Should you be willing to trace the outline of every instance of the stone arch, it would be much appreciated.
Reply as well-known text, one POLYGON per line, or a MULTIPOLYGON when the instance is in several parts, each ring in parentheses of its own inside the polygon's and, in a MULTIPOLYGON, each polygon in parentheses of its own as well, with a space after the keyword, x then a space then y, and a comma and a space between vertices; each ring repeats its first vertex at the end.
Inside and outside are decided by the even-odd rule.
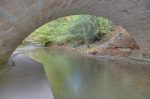
POLYGON ((102 16, 112 20, 114 22, 119 25, 121 25, 125 27, 133 36, 136 40, 142 49, 143 50, 145 50, 150 51, 150 44, 147 42, 150 42, 150 10, 150 1, 148 0, 1 0, 0 3, 0 63, 7 61, 11 54, 17 47, 22 41, 25 38, 33 31, 43 24, 60 17, 71 15, 82 14, 88 14, 98 16, 102 16))

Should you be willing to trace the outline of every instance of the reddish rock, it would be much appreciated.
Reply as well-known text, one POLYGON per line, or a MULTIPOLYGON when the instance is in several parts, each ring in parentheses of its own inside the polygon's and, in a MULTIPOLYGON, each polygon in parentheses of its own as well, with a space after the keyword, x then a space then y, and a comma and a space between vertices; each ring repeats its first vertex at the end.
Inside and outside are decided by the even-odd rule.
POLYGON ((89 54, 97 54, 98 52, 97 48, 92 48, 87 51, 89 54))
POLYGON ((122 27, 120 26, 116 27, 115 27, 112 33, 112 38, 109 38, 111 39, 107 42, 103 44, 95 49, 90 51, 91 54, 94 54, 92 53, 97 54, 95 53, 102 54, 114 55, 125 56, 129 56, 131 54, 132 50, 136 50, 140 49, 138 45, 131 35, 122 27))
POLYGON ((111 48, 131 48, 129 49, 134 50, 139 49, 139 47, 135 40, 134 39, 123 27, 119 26, 117 27, 116 27, 114 31, 111 33, 114 35, 108 42, 109 45, 107 45, 111 48))

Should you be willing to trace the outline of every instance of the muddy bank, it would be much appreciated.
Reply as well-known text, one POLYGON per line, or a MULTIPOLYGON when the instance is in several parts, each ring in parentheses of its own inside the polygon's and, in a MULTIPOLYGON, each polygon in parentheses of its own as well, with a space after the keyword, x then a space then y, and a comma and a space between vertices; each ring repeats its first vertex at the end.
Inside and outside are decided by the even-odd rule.
MULTIPOLYGON (((135 64, 139 64, 143 65, 146 64, 150 64, 150 59, 149 59, 142 57, 136 56, 138 57, 131 57, 133 56, 126 57, 111 55, 104 55, 98 54, 96 55, 90 54, 86 51, 89 49, 85 46, 87 45, 83 45, 76 48, 74 48, 66 46, 59 46, 55 45, 48 48, 51 49, 61 49, 65 51, 68 51, 68 53, 73 51, 80 54, 85 56, 87 57, 91 57, 99 60, 103 60, 113 62, 114 60, 114 62, 116 61, 126 63, 135 64)), ((97 46, 97 44, 96 44, 92 46, 97 46)))

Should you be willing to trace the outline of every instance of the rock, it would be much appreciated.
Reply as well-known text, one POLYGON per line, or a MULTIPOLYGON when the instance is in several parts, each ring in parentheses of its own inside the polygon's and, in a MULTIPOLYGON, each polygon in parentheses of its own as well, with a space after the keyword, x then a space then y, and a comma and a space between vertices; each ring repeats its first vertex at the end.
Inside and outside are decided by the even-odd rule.
POLYGON ((92 48, 88 50, 87 53, 92 54, 97 54, 98 52, 96 48, 92 48))
POLYGON ((119 51, 127 52, 131 52, 131 49, 127 48, 118 48, 119 51))
POLYGON ((97 54, 95 53, 102 54, 112 55, 125 56, 129 56, 132 52, 132 50, 138 50, 140 49, 138 45, 131 35, 130 35, 123 27, 119 26, 115 28, 114 29, 112 33, 112 36, 109 41, 106 42, 100 46, 99 46, 93 50, 92 48, 90 54, 94 54, 92 53, 97 54))
POLYGON ((112 32, 113 36, 108 42, 109 49, 110 48, 129 48, 133 50, 135 50, 139 49, 139 47, 135 40, 133 38, 123 27, 119 26, 118 28, 114 28, 116 29, 112 32), (118 29, 118 33, 117 31, 118 29))

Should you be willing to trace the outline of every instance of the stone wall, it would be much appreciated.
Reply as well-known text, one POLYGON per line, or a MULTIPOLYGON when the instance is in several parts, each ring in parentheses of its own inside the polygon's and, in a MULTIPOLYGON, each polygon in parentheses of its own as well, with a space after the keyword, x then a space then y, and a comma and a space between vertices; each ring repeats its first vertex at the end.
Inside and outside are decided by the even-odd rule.
POLYGON ((122 26, 126 28, 133 36, 142 49, 143 51, 147 51, 150 52, 150 43, 149 45, 150 39, 150 0, 0 0, 0 61, 1 63, 7 60, 7 59, 15 49, 22 41, 25 38, 33 31, 39 27, 40 26, 50 21, 64 16, 80 14, 89 14, 91 15, 102 16, 110 19, 117 24, 122 26))

